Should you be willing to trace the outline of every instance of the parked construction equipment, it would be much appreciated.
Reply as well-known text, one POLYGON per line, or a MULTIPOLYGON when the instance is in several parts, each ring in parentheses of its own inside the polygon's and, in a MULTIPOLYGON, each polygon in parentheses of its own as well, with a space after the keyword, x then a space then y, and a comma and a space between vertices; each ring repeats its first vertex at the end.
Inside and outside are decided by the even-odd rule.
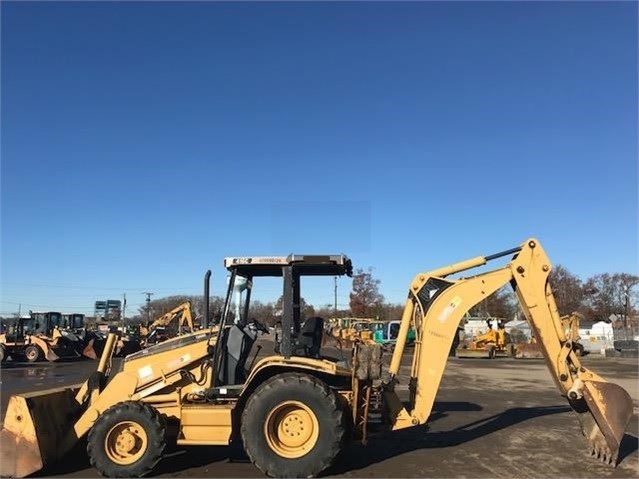
POLYGON ((150 324, 140 327, 140 339, 143 347, 161 342, 176 336, 187 333, 191 333, 195 331, 191 310, 191 303, 187 301, 182 303, 156 319, 150 324))
MULTIPOLYGON (((561 323, 567 338, 571 342, 573 350, 577 356, 582 356, 586 354, 584 345, 580 342, 581 338, 579 334, 580 321, 584 317, 576 311, 572 313, 561 317, 561 323)), ((540 359, 544 357, 543 353, 536 340, 533 336, 528 343, 518 343, 513 345, 514 357, 520 359, 540 359)))
MULTIPOLYGON (((62 320, 59 328, 63 335, 68 336, 73 335, 75 347, 78 355, 91 359, 97 359, 103 352, 106 342, 107 334, 88 328, 85 319, 85 315, 81 313, 68 313, 62 315, 62 320)), ((114 356, 121 357, 140 350, 141 348, 139 340, 130 337, 124 332, 118 331, 118 338, 115 344, 114 356)))
MULTIPOLYGON (((401 320, 391 320, 389 321, 378 321, 371 324, 370 328, 373 332, 373 341, 384 346, 392 348, 396 344, 401 324, 401 320)), ((408 332, 406 340, 406 345, 410 345, 414 344, 415 338, 415 330, 411 327, 408 332)))
POLYGON ((497 329, 493 329, 490 318, 486 320, 487 328, 486 332, 478 334, 470 340, 465 339, 461 341, 454 354, 459 358, 483 357, 492 359, 498 356, 505 356, 512 357, 516 354, 514 346, 511 342, 508 334, 505 329, 505 324, 501 320, 497 322, 497 329))
MULTIPOLYGON (((481 256, 416 275, 411 283, 388 373, 383 382, 379 345, 356 344, 351 365, 322 354, 323 318, 313 317, 301 324, 300 285, 302 276, 352 276, 352 262, 344 255, 269 257, 237 257, 224 259, 231 277, 221 321, 215 328, 173 338, 126 357, 119 372, 112 371, 109 362, 116 337, 110 336, 96 373, 81 386, 16 395, 10 399, 1 435, 0 474, 23 477, 60 459, 85 436, 90 463, 105 477, 139 477, 150 473, 163 456, 167 440, 182 445, 225 445, 241 442, 252 463, 265 474, 276 477, 309 477, 318 475, 333 463, 352 435, 366 439, 369 416, 377 403, 388 427, 394 431, 426 423, 430 415, 459 322, 466 312, 505 285, 511 284, 542 350, 555 384, 577 416, 591 452, 608 463, 616 465, 620 442, 634 410, 630 396, 622 387, 608 382, 581 364, 562 326, 548 278, 552 266, 538 240, 530 239, 519 246, 490 256, 481 256), (258 334, 269 330, 250 316, 250 294, 264 276, 283 278, 282 332, 276 353, 257 361, 250 355, 258 334), (409 384, 410 400, 406 406, 394 391, 410 327, 417 331, 409 384), (451 276, 509 255, 511 261, 496 269, 457 279, 451 276), (233 285, 241 279, 247 283, 240 315, 230 314, 233 285)), ((208 274, 205 283, 205 318, 208 318, 208 274)))
POLYGON ((25 360, 29 362, 34 362, 44 359, 51 361, 56 361, 62 358, 80 357, 81 341, 73 332, 63 328, 62 314, 58 312, 30 312, 28 316, 19 317, 8 327, 6 332, 0 335, 0 360, 4 361, 9 356, 16 360, 25 360))
POLYGON ((397 324, 400 321, 383 321, 373 318, 335 318, 330 328, 330 334, 336 338, 344 342, 348 347, 352 347, 355 343, 366 344, 389 344, 395 341, 390 337, 391 329, 391 323, 395 323, 393 326, 393 331, 397 330, 397 324))

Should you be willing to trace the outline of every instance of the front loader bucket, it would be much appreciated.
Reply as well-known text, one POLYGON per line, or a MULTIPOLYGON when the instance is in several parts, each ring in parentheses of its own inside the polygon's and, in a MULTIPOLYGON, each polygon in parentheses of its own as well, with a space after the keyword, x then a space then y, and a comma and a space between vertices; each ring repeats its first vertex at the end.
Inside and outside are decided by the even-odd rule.
POLYGON ((44 352, 46 360, 52 362, 58 361, 61 358, 54 351, 52 347, 46 347, 44 352))
POLYGON ((85 340, 85 345, 82 351, 82 355, 88 358, 95 360, 99 358, 102 354, 104 350, 106 343, 106 339, 96 334, 89 334, 85 340))
POLYGON ((73 422, 79 407, 75 399, 76 389, 66 387, 12 396, 9 401, 2 430, 0 432, 0 477, 24 477, 45 467, 62 457, 73 445, 68 439, 69 433, 73 431, 73 422))
POLYGON ((580 414, 580 421, 584 435, 589 441, 591 448, 591 454, 611 465, 617 466, 619 448, 626 428, 633 414, 633 405, 632 400, 628 392, 616 384, 600 381, 584 381, 583 398, 591 414, 580 414))
POLYGON ((545 358, 540 348, 537 344, 531 343, 522 343, 520 344, 516 344, 514 348, 514 357, 518 359, 540 359, 545 358))
POLYGON ((457 348, 454 355, 458 358, 489 358, 489 353, 486 349, 466 348, 457 348))
POLYGON ((116 351, 115 356, 120 357, 125 357, 130 354, 134 353, 142 349, 140 342, 136 340, 128 339, 121 339, 116 347, 116 351))
POLYGON ((56 344, 51 346, 54 354, 58 356, 59 360, 61 358, 69 359, 70 358, 76 358, 80 357, 80 353, 78 351, 81 347, 80 343, 76 341, 73 341, 65 337, 61 337, 56 344))
POLYGON ((82 351, 82 355, 90 359, 97 360, 98 356, 94 347, 95 339, 91 339, 85 346, 82 351))

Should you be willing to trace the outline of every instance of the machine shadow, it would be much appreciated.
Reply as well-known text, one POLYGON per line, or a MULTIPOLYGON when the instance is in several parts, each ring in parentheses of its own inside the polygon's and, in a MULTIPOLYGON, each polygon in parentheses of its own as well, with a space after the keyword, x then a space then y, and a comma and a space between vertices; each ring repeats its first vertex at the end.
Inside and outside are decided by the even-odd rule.
MULTIPOLYGON (((229 462, 229 458, 235 458, 237 462, 243 462, 239 452, 233 446, 202 446, 184 447, 172 445, 167 445, 164 456, 150 475, 153 477, 165 474, 176 474, 189 469, 210 465, 214 467, 214 463, 229 462)), ((92 469, 86 450, 86 440, 82 439, 63 460, 28 477, 57 477, 69 474, 75 474, 79 472, 92 469)), ((259 470, 255 469, 256 478, 259 474, 259 470)))
MULTIPOLYGON (((419 426, 394 432, 371 434, 367 445, 356 443, 345 449, 334 465, 325 471, 322 476, 340 475, 376 464, 404 453, 420 449, 439 448, 459 445, 534 418, 572 411, 569 407, 564 405, 529 408, 513 408, 496 415, 472 422, 448 431, 436 432, 428 432, 428 426, 419 426), (387 440, 392 435, 392 441, 387 440)), ((244 453, 236 447, 208 446, 189 447, 183 448, 174 446, 166 451, 166 455, 158 464, 152 475, 176 474, 189 469, 211 465, 220 462, 249 462, 244 453)), ((42 471, 30 477, 53 477, 73 473, 91 468, 86 452, 86 441, 80 441, 65 461, 61 461, 56 467, 42 471)), ((435 402, 434 411, 429 420, 429 424, 447 416, 449 412, 470 411, 481 411, 482 407, 476 404, 462 401, 435 402)), ((630 434, 625 434, 622 440, 619 453, 619 463, 639 449, 639 438, 630 434)), ((252 477, 263 477, 256 468, 252 477)))
POLYGON ((625 433, 621 441, 618 456, 618 464, 620 463, 627 457, 639 450, 639 438, 630 434, 625 433))
MULTIPOLYGON (((451 412, 475 412, 480 411, 484 408, 477 404, 464 401, 454 401, 438 402, 436 401, 433 406, 432 411, 427 422, 430 424, 439 419, 446 417, 451 412)), ((411 407, 408 403, 404 403, 404 407, 409 408, 411 407)))
MULTIPOLYGON (((225 462, 229 462, 230 451, 231 447, 225 446, 193 446, 178 449, 174 452, 164 456, 162 460, 157 465, 152 474, 154 476, 169 474, 174 475, 186 470, 209 465, 214 469, 216 463, 225 462)), ((256 476, 259 475, 259 471, 254 469, 256 476)))
MULTIPOLYGON (((533 418, 567 412, 571 410, 569 406, 550 406, 548 407, 522 408, 512 408, 502 413, 473 422, 449 431, 428 433, 428 426, 419 426, 393 432, 383 433, 370 437, 368 445, 354 444, 345 451, 349 460, 338 459, 334 465, 322 474, 324 476, 345 474, 350 471, 361 469, 397 456, 404 453, 420 449, 448 447, 466 443, 533 418), (387 439, 392 435, 392 441, 387 439)), ((439 403, 437 412, 429 423, 446 415, 446 403, 439 403)), ((471 403, 452 403, 458 406, 471 403)), ((460 410, 452 408, 448 411, 460 410)))
POLYGON ((57 462, 53 465, 45 468, 29 476, 30 477, 57 477, 61 475, 69 474, 92 468, 86 450, 87 445, 86 438, 83 438, 65 455, 63 459, 57 462))

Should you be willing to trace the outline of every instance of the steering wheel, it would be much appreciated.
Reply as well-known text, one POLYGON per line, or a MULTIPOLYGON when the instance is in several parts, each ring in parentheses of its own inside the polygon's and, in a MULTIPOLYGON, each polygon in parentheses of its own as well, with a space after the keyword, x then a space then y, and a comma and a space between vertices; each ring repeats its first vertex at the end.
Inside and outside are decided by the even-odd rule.
POLYGON ((254 325, 257 330, 262 332, 266 334, 270 333, 269 329, 262 323, 257 320, 258 319, 252 318, 250 322, 254 325))

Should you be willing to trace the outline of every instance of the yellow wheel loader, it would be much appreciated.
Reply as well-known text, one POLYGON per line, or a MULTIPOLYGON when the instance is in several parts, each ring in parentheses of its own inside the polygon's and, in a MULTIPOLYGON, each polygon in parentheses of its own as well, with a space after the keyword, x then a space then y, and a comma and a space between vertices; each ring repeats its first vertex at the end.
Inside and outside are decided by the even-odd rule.
POLYGON ((14 360, 24 360, 28 362, 35 362, 45 359, 49 361, 56 361, 62 358, 76 358, 80 356, 79 350, 81 345, 80 339, 73 333, 62 328, 62 315, 57 312, 30 312, 29 316, 20 317, 7 329, 6 333, 0 334, 0 351, 4 359, 9 356, 14 360))
MULTIPOLYGON (((126 357, 119 371, 111 370, 110 363, 115 337, 111 335, 96 371, 83 385, 11 396, 1 434, 0 474, 22 477, 55 463, 85 436, 90 463, 105 477, 137 477, 150 474, 163 456, 167 443, 188 446, 241 444, 255 467, 272 477, 309 477, 318 475, 334 462, 351 437, 367 438, 369 419, 382 417, 387 428, 396 430, 425 424, 429 418, 459 322, 467 311, 505 285, 511 284, 542 349, 550 373, 559 391, 576 414, 590 451, 609 464, 616 464, 620 442, 633 411, 630 394, 581 365, 563 328, 548 280, 552 265, 537 239, 530 239, 519 246, 490 256, 481 256, 416 275, 411 283, 388 373, 382 376, 381 346, 356 344, 349 363, 324 355, 322 350, 323 318, 300 319, 300 285, 305 276, 352 275, 351 261, 344 255, 269 257, 238 257, 224 259, 231 277, 221 322, 203 331, 174 338, 126 357), (283 278, 282 333, 274 353, 256 360, 253 351, 259 333, 269 331, 250 315, 251 291, 264 276, 283 278), (410 401, 405 406, 394 391, 410 327, 416 331, 409 385, 410 401), (452 276, 509 255, 511 260, 496 269, 466 277, 452 276), (239 315, 232 312, 234 284, 239 281, 246 284, 239 315)), ((208 319, 209 271, 205 280, 205 315, 208 319)))
POLYGON ((492 325, 490 319, 486 320, 487 326, 487 331, 478 335, 471 340, 467 340, 461 341, 455 352, 456 357, 461 358, 470 358, 481 357, 491 359, 500 356, 514 357, 515 353, 515 346, 511 343, 503 321, 498 321, 496 331, 492 325))

